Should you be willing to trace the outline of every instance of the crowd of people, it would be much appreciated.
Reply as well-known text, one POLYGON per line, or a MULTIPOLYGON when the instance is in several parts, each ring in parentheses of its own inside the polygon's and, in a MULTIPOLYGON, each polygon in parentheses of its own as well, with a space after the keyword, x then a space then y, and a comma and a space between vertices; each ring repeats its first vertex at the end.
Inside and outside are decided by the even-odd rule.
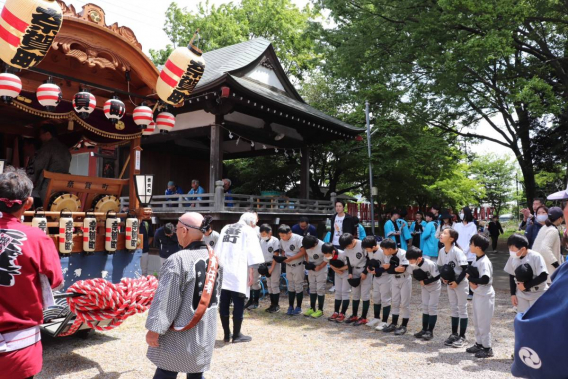
MULTIPOLYGON (((210 218, 194 212, 185 213, 174 224, 167 224, 157 230, 147 242, 159 247, 162 260, 159 284, 146 321, 148 351, 147 356, 156 366, 155 379, 176 378, 178 373, 187 373, 188 378, 202 378, 203 372, 209 370, 215 343, 218 309, 225 342, 246 343, 253 339, 243 333, 244 312, 258 310, 261 286, 266 287, 270 300, 266 313, 280 312, 281 279, 285 273, 287 296, 286 315, 316 319, 326 316, 330 322, 367 327, 401 337, 416 325, 415 338, 431 341, 438 323, 438 308, 448 307, 451 315, 447 323, 448 336, 443 343, 481 358, 492 357, 491 320, 495 309, 494 268, 487 254, 492 243, 485 233, 476 226, 469 208, 463 208, 456 222, 449 213, 434 207, 410 223, 400 218, 400 212, 393 211, 385 226, 383 236, 366 236, 356 217, 347 214, 342 201, 336 201, 330 232, 321 240, 307 218, 302 218, 293 227, 281 223, 275 231, 270 224, 259 224, 258 214, 252 210, 244 213, 238 222, 224 226, 220 233, 213 231, 210 218), (413 282, 419 283, 422 308, 422 320, 411 320, 410 304, 413 282), (325 316, 326 286, 330 280, 334 282, 333 312, 325 316), (475 328, 475 340, 469 344, 466 337, 470 316, 469 307, 475 328), (440 303, 440 295, 445 286, 449 304, 440 303), (307 277, 309 301, 303 304, 307 277)), ((33 206, 32 183, 24 171, 8 168, 0 177, 0 224, 2 243, 0 310, 0 374, 12 378, 29 378, 41 371, 42 357, 39 329, 42 320, 43 292, 61 285, 62 277, 58 254, 52 241, 42 232, 19 222, 23 212, 33 206), (26 293, 26 305, 18 300, 26 293)), ((564 212, 558 207, 547 208, 537 200, 533 206, 534 216, 527 216, 522 225, 527 235, 513 234, 506 240, 510 256, 503 270, 509 275, 511 302, 518 313, 526 313, 547 290, 562 260, 558 227, 564 220, 564 212)), ((497 219, 487 227, 490 236, 503 231, 497 219)), ((149 234, 148 226, 143 223, 140 232, 149 234)))

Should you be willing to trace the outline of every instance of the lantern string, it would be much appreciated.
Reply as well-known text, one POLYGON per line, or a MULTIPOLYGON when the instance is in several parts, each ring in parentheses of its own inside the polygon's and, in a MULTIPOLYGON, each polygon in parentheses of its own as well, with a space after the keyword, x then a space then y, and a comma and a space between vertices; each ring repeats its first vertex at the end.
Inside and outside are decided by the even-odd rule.
MULTIPOLYGON (((259 141, 254 141, 250 138, 246 138, 236 133, 225 126, 221 125, 222 129, 223 129, 229 133, 229 137, 232 141, 236 136, 237 140, 236 145, 239 145, 240 140, 247 142, 251 145, 251 151, 257 144, 263 147, 264 150, 268 149, 265 143, 257 142, 259 141)), ((283 150, 285 156, 289 158, 288 150, 292 152, 293 156, 296 156, 296 151, 297 149, 301 157, 301 149, 296 147, 281 147, 275 146, 274 150, 277 154, 281 150, 283 150)))

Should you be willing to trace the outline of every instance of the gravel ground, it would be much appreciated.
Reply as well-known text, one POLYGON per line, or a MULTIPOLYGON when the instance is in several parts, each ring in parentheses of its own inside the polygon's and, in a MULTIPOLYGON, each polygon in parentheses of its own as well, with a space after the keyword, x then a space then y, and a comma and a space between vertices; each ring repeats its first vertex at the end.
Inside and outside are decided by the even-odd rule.
MULTIPOLYGON (((444 346, 443 341, 451 333, 447 294, 443 287, 440 303, 440 311, 434 339, 428 342, 417 340, 411 335, 421 328, 420 287, 414 281, 411 308, 412 313, 407 334, 399 337, 375 331, 365 326, 357 327, 329 322, 323 317, 316 320, 301 316, 292 318, 282 313, 270 314, 263 311, 269 305, 266 299, 261 301, 261 308, 245 314, 244 333, 253 336, 253 342, 245 344, 223 344, 222 329, 219 323, 215 352, 213 356, 212 370, 204 375, 208 378, 407 378, 510 378, 511 355, 514 343, 513 322, 515 314, 506 291, 497 290, 495 315, 492 324, 494 357, 486 360, 477 359, 461 350, 444 346)), ((118 328, 107 332, 96 332, 85 340, 75 337, 54 339, 44 338, 44 364, 42 373, 36 377, 40 379, 55 378, 125 379, 130 378, 151 378, 155 368, 146 358, 145 324, 146 314, 133 316, 118 328)), ((325 317, 332 313, 333 295, 329 294, 326 300, 325 317)), ((470 345, 474 338, 472 320, 466 334, 470 345)), ((287 304, 287 296, 281 296, 281 304, 287 304)), ((304 306, 310 301, 305 297, 304 306)), ((471 305, 467 308, 471 317, 471 305)))

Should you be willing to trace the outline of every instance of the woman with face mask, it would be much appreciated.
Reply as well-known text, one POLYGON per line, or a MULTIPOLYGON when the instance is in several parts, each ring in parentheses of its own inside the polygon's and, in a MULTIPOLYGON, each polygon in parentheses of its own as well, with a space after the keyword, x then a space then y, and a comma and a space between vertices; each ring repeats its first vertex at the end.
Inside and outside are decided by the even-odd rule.
POLYGON ((549 275, 547 282, 551 283, 550 277, 562 262, 561 257, 561 241, 559 232, 557 228, 564 221, 562 208, 556 207, 551 207, 548 212, 548 218, 545 223, 541 228, 533 244, 533 250, 542 255, 545 261, 549 275))
POLYGON ((541 205, 536 212, 535 222, 528 225, 526 229, 525 234, 529 242, 529 248, 533 250, 533 245, 535 240, 541 229, 545 224, 545 222, 548 218, 548 212, 549 210, 547 206, 541 205))

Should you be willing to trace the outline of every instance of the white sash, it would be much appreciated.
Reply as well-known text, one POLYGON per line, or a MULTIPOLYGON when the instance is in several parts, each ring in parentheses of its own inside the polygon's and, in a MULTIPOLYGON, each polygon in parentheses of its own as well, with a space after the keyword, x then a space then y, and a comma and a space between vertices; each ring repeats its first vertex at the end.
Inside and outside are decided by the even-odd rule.
POLYGON ((38 325, 33 327, 13 332, 4 333, 0 333, 0 353, 5 353, 22 349, 30 346, 40 341, 41 339, 40 329, 38 325))

